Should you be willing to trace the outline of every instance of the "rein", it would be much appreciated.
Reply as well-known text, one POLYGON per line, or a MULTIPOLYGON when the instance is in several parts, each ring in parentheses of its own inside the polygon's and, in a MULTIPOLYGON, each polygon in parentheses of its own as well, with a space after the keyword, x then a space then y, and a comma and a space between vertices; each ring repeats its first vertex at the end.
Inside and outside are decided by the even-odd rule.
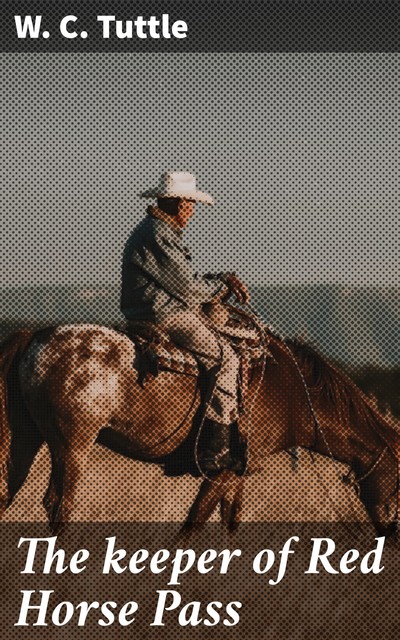
MULTIPOLYGON (((275 332, 268 326, 264 326, 259 320, 255 311, 254 312, 250 306, 252 318, 256 317, 258 321, 256 326, 261 328, 264 335, 266 328, 269 333, 278 339, 294 364, 300 378, 306 394, 307 401, 314 424, 315 428, 320 434, 328 452, 329 456, 333 463, 340 482, 344 482, 344 477, 334 457, 313 405, 308 386, 302 371, 301 370, 298 362, 291 350, 280 335, 275 332)), ((318 471, 317 474, 318 478, 328 498, 332 504, 335 511, 337 511, 335 503, 331 496, 328 488, 326 486, 321 476, 318 471)), ((297 454, 292 451, 290 453, 295 462, 294 463, 294 469, 296 464, 297 454)), ((309 452, 313 464, 316 462, 310 449, 309 452)), ((374 465, 375 469, 378 465, 374 465)))
MULTIPOLYGON (((380 437, 385 443, 385 445, 380 453, 367 472, 358 478, 351 466, 347 474, 342 474, 334 457, 319 421, 313 406, 308 386, 298 363, 293 353, 283 340, 277 334, 277 337, 282 340, 285 350, 289 353, 302 381, 306 394, 308 403, 315 427, 321 436, 338 475, 339 480, 346 485, 354 488, 358 497, 360 497, 360 483, 370 477, 376 470, 388 452, 392 452, 397 461, 397 468, 396 509, 394 523, 398 528, 400 513, 400 470, 399 459, 397 455, 393 453, 392 449, 386 442, 382 435, 380 437)), ((328 490, 325 489, 328 496, 335 507, 334 502, 331 497, 328 490)), ((315 462, 311 449, 309 451, 311 458, 314 464, 315 462)), ((318 474, 319 480, 323 484, 320 474, 318 474)))
MULTIPOLYGON (((252 321, 261 339, 261 345, 265 345, 267 332, 278 339, 292 361, 301 380, 306 395, 307 401, 316 432, 320 435, 330 458, 333 464, 338 478, 340 482, 354 489, 359 499, 361 494, 360 483, 371 477, 388 453, 393 453, 392 447, 387 443, 386 439, 377 432, 378 436, 383 440, 384 446, 367 471, 358 477, 351 466, 347 474, 343 474, 335 458, 314 407, 305 377, 293 352, 278 333, 274 331, 259 318, 257 313, 248 303, 246 312, 232 305, 235 312, 252 321)), ((265 374, 266 362, 266 354, 263 355, 262 370, 248 414, 249 420, 265 374)), ((394 521, 398 527, 400 512, 400 473, 399 458, 394 454, 398 462, 397 485, 396 491, 397 497, 396 512, 394 521)), ((339 514, 335 501, 319 472, 316 469, 318 478, 334 510, 339 514)), ((309 453, 314 465, 315 459, 310 448, 309 453)), ((292 451, 291 454, 295 461, 298 455, 292 451)), ((350 501, 353 512, 357 516, 354 506, 350 501)), ((249 437, 251 426, 251 420, 249 426, 249 437)), ((246 464, 246 471, 248 467, 248 458, 246 464)), ((353 536, 355 532, 349 529, 353 536)))
MULTIPOLYGON (((345 477, 342 473, 333 454, 320 423, 312 402, 308 386, 303 373, 294 355, 286 343, 282 340, 285 349, 290 356, 295 366, 303 385, 306 394, 307 400, 316 431, 320 433, 320 434, 333 464, 339 480, 341 482, 351 486, 350 482, 345 482, 345 477)), ((316 471, 318 479, 326 494, 335 512, 339 514, 335 501, 330 492, 319 471, 316 471)), ((342 522, 351 535, 355 537, 354 532, 345 522, 342 522)), ((313 465, 315 465, 315 459, 312 451, 310 448, 309 453, 313 465)), ((349 498, 349 502, 353 512, 355 514, 354 506, 349 498)), ((361 532, 361 526, 358 522, 358 528, 361 532)), ((349 474, 352 474, 352 469, 350 467, 349 474)), ((368 475, 373 472, 371 469, 368 475)), ((375 469, 378 465, 374 465, 375 469)))
POLYGON ((367 472, 361 476, 357 477, 353 469, 350 468, 349 473, 342 475, 342 482, 347 485, 353 487, 356 491, 359 498, 360 496, 360 483, 370 477, 378 467, 381 462, 389 450, 389 448, 386 444, 380 453, 367 472))

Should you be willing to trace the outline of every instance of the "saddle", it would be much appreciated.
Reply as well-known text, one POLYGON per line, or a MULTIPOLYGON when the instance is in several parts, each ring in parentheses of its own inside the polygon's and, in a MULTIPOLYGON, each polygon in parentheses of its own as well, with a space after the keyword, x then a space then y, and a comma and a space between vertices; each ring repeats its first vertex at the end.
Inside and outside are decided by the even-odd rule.
MULTIPOLYGON (((138 383, 143 387, 154 380, 162 370, 178 374, 192 376, 196 381, 195 399, 199 390, 200 402, 192 420, 192 427, 188 436, 175 452, 163 459, 165 473, 170 476, 179 476, 188 472, 197 477, 201 473, 196 460, 197 440, 216 382, 220 363, 210 358, 210 367, 198 361, 196 355, 189 350, 176 345, 163 327, 150 322, 137 322, 125 325, 123 332, 134 342, 136 355, 133 365, 138 373, 138 383)), ((268 328, 260 325, 252 326, 245 313, 234 313, 231 308, 220 323, 212 313, 204 321, 213 325, 214 330, 226 338, 240 356, 238 395, 238 406, 241 417, 246 409, 246 399, 252 379, 256 364, 260 366, 257 375, 262 379, 267 358, 276 363, 268 347, 270 336, 268 328)), ((236 451, 245 458, 246 443, 240 434, 240 421, 233 424, 231 446, 236 446, 236 451)))
MULTIPOLYGON (((167 332, 159 325, 146 321, 136 321, 125 326, 122 330, 135 344, 137 357, 134 365, 139 375, 139 384, 143 386, 162 371, 168 371, 195 377, 197 378, 202 370, 194 353, 175 344, 167 332)), ((273 358, 268 349, 268 336, 266 332, 261 333, 251 326, 244 312, 238 313, 235 307, 229 306, 229 317, 220 324, 210 314, 210 321, 217 332, 229 340, 232 346, 241 357, 242 383, 247 383, 251 369, 265 357, 273 358)), ((210 369, 216 365, 210 357, 210 369)))
POLYGON ((139 382, 142 386, 153 377, 158 375, 161 370, 173 372, 197 377, 199 373, 199 369, 197 361, 194 355, 190 351, 177 346, 163 328, 150 322, 142 321, 127 325, 126 334, 135 344, 137 355, 135 368, 137 368, 139 375, 139 382))

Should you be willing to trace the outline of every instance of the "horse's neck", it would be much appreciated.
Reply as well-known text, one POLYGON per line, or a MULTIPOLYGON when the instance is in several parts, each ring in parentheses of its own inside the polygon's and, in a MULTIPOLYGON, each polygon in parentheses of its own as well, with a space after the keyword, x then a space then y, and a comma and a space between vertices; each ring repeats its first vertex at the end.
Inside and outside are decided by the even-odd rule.
POLYGON ((327 416, 320 412, 316 415, 317 419, 314 431, 314 441, 310 447, 318 453, 348 465, 359 475, 363 475, 369 472, 374 465, 379 464, 386 451, 391 452, 392 456, 398 451, 400 452, 400 436, 386 421, 382 416, 376 413, 376 423, 362 421, 357 415, 346 421, 337 417, 327 416))

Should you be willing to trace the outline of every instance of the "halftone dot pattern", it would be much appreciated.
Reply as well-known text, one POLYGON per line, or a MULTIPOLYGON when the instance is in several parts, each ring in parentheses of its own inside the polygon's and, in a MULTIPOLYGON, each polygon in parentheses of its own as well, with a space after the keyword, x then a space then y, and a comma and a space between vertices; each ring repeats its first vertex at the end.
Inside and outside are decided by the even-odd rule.
MULTIPOLYGON (((253 305, 278 333, 310 343, 374 395, 380 414, 390 408, 398 414, 399 324, 398 199, 398 54, 174 54, 1 54, 3 117, 1 299, 2 334, 9 334, 17 326, 92 322, 109 325, 121 320, 119 300, 121 254, 128 235, 145 214, 146 203, 137 194, 156 184, 165 169, 189 170, 195 174, 200 188, 216 196, 215 210, 199 209, 184 241, 193 248, 195 266, 202 272, 235 271, 250 287, 253 305)), ((194 395, 194 380, 164 372, 140 389, 133 368, 134 353, 128 339, 104 330, 67 328, 54 340, 46 335, 36 350, 38 377, 60 380, 52 402, 60 402, 58 420, 48 409, 20 417, 30 435, 29 445, 13 451, 13 491, 29 476, 3 519, 46 521, 47 517, 94 522, 183 522, 199 488, 199 480, 188 476, 167 478, 158 466, 132 460, 94 444, 99 429, 111 420, 123 439, 115 444, 133 457, 172 436, 179 445, 180 425, 194 395), (48 488, 51 463, 48 447, 39 447, 52 431, 53 476, 48 488)), ((369 514, 383 520, 372 502, 376 497, 390 521, 395 517, 393 498, 397 481, 394 459, 379 433, 396 427, 394 417, 379 418, 373 401, 364 401, 350 381, 323 365, 316 354, 295 352, 321 423, 315 426, 302 382, 288 354, 276 344, 270 346, 278 364, 269 361, 247 433, 250 450, 261 456, 260 470, 245 480, 242 520, 246 522, 366 521, 369 514), (356 460, 355 477, 365 477, 361 497, 340 479, 349 470, 344 461, 356 460), (290 457, 285 450, 303 446, 317 449, 314 462, 303 447, 290 457)), ((210 519, 220 521, 217 498, 210 519)), ((283 627, 273 637, 287 637, 283 627)))

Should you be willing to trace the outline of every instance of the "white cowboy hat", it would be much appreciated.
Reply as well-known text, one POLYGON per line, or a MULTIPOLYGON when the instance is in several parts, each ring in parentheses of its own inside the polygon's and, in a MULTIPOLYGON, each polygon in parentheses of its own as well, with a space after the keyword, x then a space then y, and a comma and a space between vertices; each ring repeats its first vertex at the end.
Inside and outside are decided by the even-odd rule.
POLYGON ((146 198, 167 197, 178 197, 205 203, 211 205, 215 204, 211 195, 201 191, 196 188, 196 178, 188 172, 178 172, 168 171, 162 176, 160 185, 139 195, 146 198))

